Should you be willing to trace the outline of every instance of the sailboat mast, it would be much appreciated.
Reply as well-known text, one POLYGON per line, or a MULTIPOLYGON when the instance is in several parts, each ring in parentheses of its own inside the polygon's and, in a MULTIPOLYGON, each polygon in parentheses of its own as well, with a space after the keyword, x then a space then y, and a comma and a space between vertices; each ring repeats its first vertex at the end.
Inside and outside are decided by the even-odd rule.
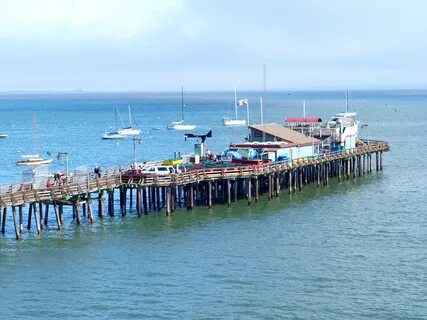
POLYGON ((183 90, 183 86, 181 86, 181 105, 182 109, 181 112, 182 110, 181 114, 182 112, 181 116, 181 120, 183 123, 184 119, 184 101, 183 90))
POLYGON ((115 108, 115 120, 116 132, 118 132, 118 114, 117 105, 115 108))
POLYGON ((36 119, 36 115, 34 112, 34 129, 35 137, 35 141, 36 153, 38 157, 40 154, 38 139, 38 133, 36 119))
POLYGON ((235 114, 236 120, 238 119, 237 108, 238 108, 237 103, 237 91, 236 87, 234 87, 235 103, 235 114))
POLYGON ((131 112, 131 108, 129 104, 128 108, 129 116, 129 127, 131 128, 132 127, 131 112))
POLYGON ((348 88, 346 91, 346 113, 348 113, 348 88))
POLYGON ((305 119, 306 115, 306 102, 307 101, 303 100, 303 116, 305 119))

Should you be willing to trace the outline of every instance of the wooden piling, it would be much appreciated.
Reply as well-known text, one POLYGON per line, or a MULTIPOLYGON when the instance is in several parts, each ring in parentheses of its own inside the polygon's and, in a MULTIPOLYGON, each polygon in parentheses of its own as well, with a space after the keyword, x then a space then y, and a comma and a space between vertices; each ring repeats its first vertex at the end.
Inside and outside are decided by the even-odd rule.
POLYGON ((252 201, 252 182, 250 178, 248 179, 247 180, 247 197, 248 205, 250 205, 252 201))
POLYGON ((95 223, 94 222, 93 212, 92 207, 92 200, 89 194, 89 198, 87 202, 88 217, 91 224, 95 223))
POLYGON ((27 224, 27 229, 30 230, 31 228, 31 222, 32 216, 33 204, 31 203, 29 203, 28 217, 27 224))
POLYGON ((170 188, 166 188, 166 193, 165 197, 166 205, 166 212, 167 216, 170 216, 171 214, 171 192, 170 188))
POLYGON ((12 206, 12 212, 14 224, 15 234, 17 240, 21 239, 20 238, 20 233, 18 223, 16 210, 16 206, 12 206))
POLYGON ((102 219, 104 218, 104 192, 103 190, 98 193, 98 217, 102 219))
POLYGON ((19 230, 21 234, 22 234, 24 230, 23 221, 23 206, 21 205, 19 206, 18 206, 19 222, 19 230))
POLYGON ((147 199, 147 188, 143 188, 143 193, 142 198, 143 202, 144 214, 146 215, 148 214, 147 199))
POLYGON ((58 230, 61 230, 61 221, 59 209, 59 205, 56 203, 54 203, 54 208, 55 214, 57 225, 58 230))
POLYGON ((4 234, 5 232, 6 221, 7 215, 7 207, 4 207, 3 210, 3 214, 1 224, 1 233, 4 234))
POLYGON ((39 216, 37 205, 37 203, 33 203, 33 210, 35 219, 37 234, 39 234, 40 235, 42 230, 40 221, 39 216))
POLYGON ((45 204, 44 220, 44 225, 47 226, 48 224, 49 207, 49 204, 45 204))

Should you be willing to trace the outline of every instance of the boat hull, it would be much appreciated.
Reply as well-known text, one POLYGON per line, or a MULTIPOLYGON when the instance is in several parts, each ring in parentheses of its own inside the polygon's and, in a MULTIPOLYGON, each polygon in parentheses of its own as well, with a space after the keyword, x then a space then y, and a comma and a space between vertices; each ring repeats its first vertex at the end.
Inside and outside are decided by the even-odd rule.
POLYGON ((52 159, 23 159, 25 160, 20 160, 16 161, 16 165, 23 166, 37 166, 41 165, 50 164, 52 161, 52 159))
POLYGON ((113 139, 122 139, 127 138, 125 137, 127 136, 116 133, 107 133, 102 136, 102 139, 106 140, 113 139))
POLYGON ((196 127, 196 125, 187 124, 179 123, 172 123, 167 126, 167 129, 172 130, 194 130, 196 127))
POLYGON ((235 127, 246 126, 246 120, 240 119, 232 119, 224 118, 223 120, 223 124, 224 126, 235 127))
POLYGON ((125 128, 127 129, 122 129, 118 130, 118 134, 124 136, 132 136, 141 134, 139 129, 125 128))

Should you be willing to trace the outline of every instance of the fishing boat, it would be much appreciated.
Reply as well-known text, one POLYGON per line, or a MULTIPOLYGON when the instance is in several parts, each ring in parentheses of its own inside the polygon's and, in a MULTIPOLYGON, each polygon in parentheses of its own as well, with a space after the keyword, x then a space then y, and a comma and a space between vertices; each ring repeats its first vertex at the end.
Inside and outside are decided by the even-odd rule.
POLYGON ((34 155, 22 155, 23 160, 20 160, 16 161, 16 165, 25 166, 36 166, 50 164, 52 161, 52 159, 44 158, 41 157, 40 154, 38 137, 38 133, 36 120, 36 116, 34 113, 34 128, 35 140, 36 154, 34 155))
POLYGON ((184 121, 184 103, 183 88, 181 85, 181 121, 175 121, 171 122, 167 125, 167 129, 172 130, 194 130, 196 127, 196 125, 190 124, 186 124, 184 121))
POLYGON ((132 136, 139 135, 141 131, 140 129, 132 127, 132 121, 131 108, 132 107, 128 106, 129 118, 129 126, 121 129, 119 129, 117 133, 120 135, 128 136, 132 136))
MULTIPOLYGON (((247 121, 243 119, 238 119, 238 107, 245 106, 246 104, 247 110, 247 114, 249 118, 249 110, 248 101, 247 99, 237 100, 237 91, 235 87, 235 104, 235 119, 231 119, 226 117, 224 117, 222 121, 224 126, 230 126, 235 127, 246 126, 247 121)), ((249 119, 248 122, 249 124, 249 119)))

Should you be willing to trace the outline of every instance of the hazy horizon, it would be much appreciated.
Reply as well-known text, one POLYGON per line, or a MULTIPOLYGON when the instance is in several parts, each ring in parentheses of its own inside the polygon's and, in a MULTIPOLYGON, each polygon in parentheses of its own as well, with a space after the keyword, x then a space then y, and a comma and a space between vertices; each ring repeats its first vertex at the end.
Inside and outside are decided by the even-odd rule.
POLYGON ((111 92, 141 91, 145 92, 176 91, 183 84, 186 91, 216 91, 229 90, 236 86, 241 90, 259 90, 263 87, 262 65, 267 64, 267 90, 374 90, 427 88, 427 24, 424 18, 427 4, 422 0, 389 2, 385 0, 346 2, 336 0, 316 1, 279 1, 271 0, 249 4, 244 1, 224 1, 159 0, 154 2, 146 0, 65 0, 15 1, 5 0, 0 3, 0 39, 2 43, 0 54, 0 92, 71 91, 77 90, 111 92))

